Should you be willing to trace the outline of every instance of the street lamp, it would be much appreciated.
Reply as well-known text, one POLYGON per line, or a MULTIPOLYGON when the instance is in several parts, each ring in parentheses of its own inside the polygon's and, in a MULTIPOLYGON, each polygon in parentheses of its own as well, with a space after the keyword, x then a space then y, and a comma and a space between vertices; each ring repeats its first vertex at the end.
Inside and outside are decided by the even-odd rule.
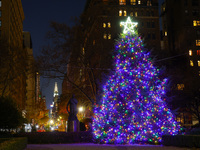
POLYGON ((83 112, 83 110, 84 110, 82 106, 80 107, 79 108, 79 112, 83 112))
POLYGON ((52 120, 50 120, 50 124, 53 124, 55 122, 52 120))

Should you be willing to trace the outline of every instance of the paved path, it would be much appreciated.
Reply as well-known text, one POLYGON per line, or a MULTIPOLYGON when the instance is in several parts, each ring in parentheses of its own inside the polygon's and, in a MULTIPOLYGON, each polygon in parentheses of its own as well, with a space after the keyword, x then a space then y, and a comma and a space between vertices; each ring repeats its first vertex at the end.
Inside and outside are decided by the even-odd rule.
POLYGON ((168 146, 154 145, 136 145, 138 144, 132 145, 113 145, 95 144, 40 144, 28 144, 26 150, 200 150, 200 148, 181 148, 168 146))

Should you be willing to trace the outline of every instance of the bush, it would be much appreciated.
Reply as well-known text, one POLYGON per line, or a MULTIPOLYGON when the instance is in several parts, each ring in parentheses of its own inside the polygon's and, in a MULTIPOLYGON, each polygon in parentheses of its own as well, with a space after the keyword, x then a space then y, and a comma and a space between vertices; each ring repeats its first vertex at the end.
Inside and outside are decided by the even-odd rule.
POLYGON ((190 135, 200 135, 200 128, 194 128, 192 129, 188 132, 185 134, 190 135))
POLYGON ((27 144, 27 138, 23 138, 25 137, 21 138, 3 138, 5 139, 1 138, 0 141, 0 150, 24 150, 26 148, 27 144))
POLYGON ((3 129, 15 129, 23 125, 26 121, 26 119, 22 117, 22 115, 20 111, 18 111, 17 106, 13 100, 14 99, 12 99, 8 97, 0 97, 0 128, 3 129))
POLYGON ((170 146, 185 147, 196 147, 200 148, 200 136, 198 135, 177 135, 173 136, 169 135, 164 135, 162 138, 162 144, 166 146, 170 146))
POLYGON ((88 132, 40 132, 24 133, 20 133, 15 135, 15 136, 20 137, 27 137, 28 139, 28 144, 52 144, 69 143, 91 143, 92 141, 92 133, 87 131, 88 132))
POLYGON ((0 130, 0 138, 9 138, 13 137, 13 134, 10 132, 1 132, 0 130))

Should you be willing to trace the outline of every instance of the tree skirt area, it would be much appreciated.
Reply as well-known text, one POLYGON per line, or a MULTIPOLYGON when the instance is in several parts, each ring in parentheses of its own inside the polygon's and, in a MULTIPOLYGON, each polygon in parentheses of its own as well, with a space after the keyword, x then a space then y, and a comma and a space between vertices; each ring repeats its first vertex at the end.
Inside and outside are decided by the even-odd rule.
POLYGON ((190 148, 183 148, 167 146, 157 145, 141 145, 137 144, 129 145, 120 145, 102 144, 28 144, 26 150, 198 150, 200 149, 190 148))

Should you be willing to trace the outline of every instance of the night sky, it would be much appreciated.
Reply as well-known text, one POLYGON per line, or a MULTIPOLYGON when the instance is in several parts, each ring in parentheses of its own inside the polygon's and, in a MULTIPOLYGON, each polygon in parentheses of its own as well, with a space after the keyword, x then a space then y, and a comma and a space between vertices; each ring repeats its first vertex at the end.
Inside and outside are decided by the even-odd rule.
MULTIPOLYGON (((83 11, 86 3, 86 0, 22 0, 23 10, 24 10, 25 18, 23 26, 23 30, 25 31, 29 31, 31 34, 33 46, 33 54, 35 58, 39 53, 40 49, 45 45, 45 35, 50 29, 49 24, 51 21, 55 21, 61 23, 65 23, 69 25, 71 25, 71 18, 74 17, 79 17, 83 11)), ((62 81, 45 79, 45 81, 41 76, 41 88, 43 96, 46 96, 46 101, 47 107, 48 109, 53 100, 53 93, 55 82, 58 82, 58 86, 59 94, 61 94, 61 85, 62 81)), ((161 4, 163 0, 159 0, 161 4)))

